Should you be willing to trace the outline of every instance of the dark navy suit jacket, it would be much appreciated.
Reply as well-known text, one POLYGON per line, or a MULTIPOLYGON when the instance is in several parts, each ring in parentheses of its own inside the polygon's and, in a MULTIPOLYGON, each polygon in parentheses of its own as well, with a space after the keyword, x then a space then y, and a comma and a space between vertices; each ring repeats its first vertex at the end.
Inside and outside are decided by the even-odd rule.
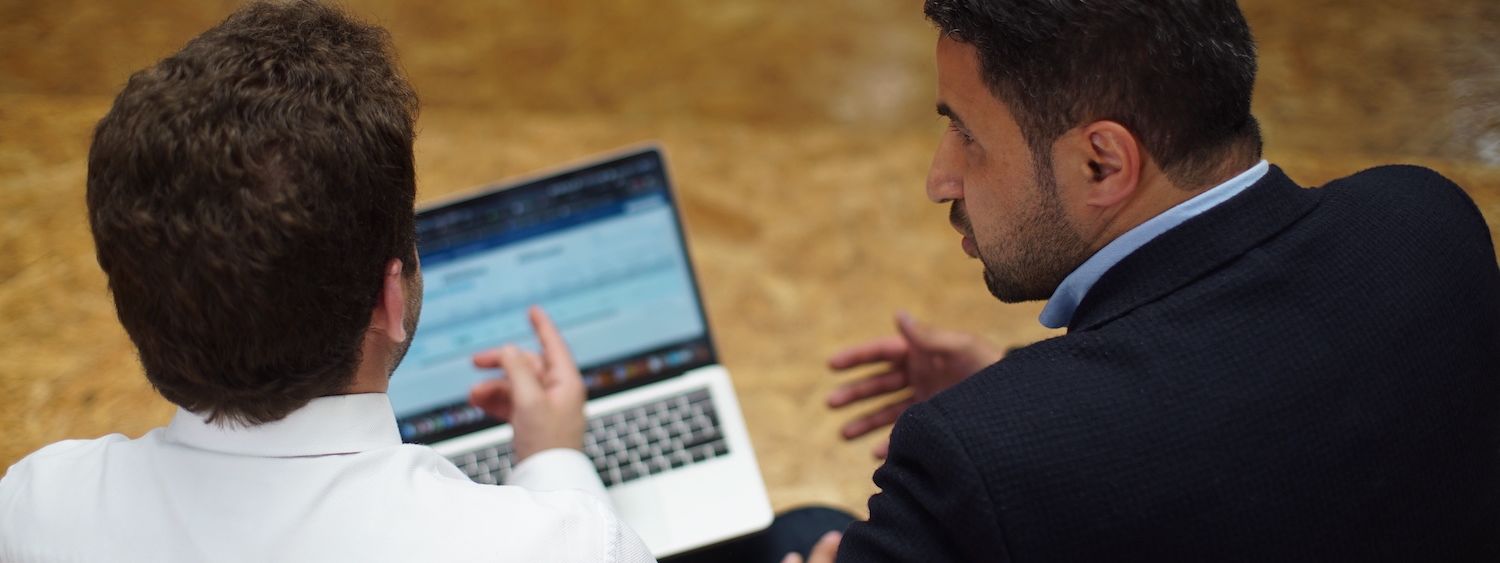
POLYGON ((1276 168, 1248 190, 1151 241, 1106 272, 1081 303, 1066 334, 1024 348, 904 414, 894 428, 889 459, 874 475, 881 492, 870 499, 870 520, 850 526, 840 550, 840 563, 868 561, 1258 561, 1500 561, 1500 270, 1486 224, 1473 202, 1454 184, 1424 168, 1398 166, 1373 169, 1316 189, 1301 189, 1276 168))

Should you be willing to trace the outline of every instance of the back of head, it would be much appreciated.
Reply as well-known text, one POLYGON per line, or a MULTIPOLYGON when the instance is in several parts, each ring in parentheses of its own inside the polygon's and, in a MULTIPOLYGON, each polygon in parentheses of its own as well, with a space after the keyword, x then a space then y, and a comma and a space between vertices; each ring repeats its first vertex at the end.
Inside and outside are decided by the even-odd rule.
POLYGON ((412 146, 417 99, 394 65, 387 33, 311 1, 251 4, 188 43, 183 50, 132 76, 96 130, 88 161, 87 200, 98 260, 107 275, 120 320, 136 346, 148 379, 165 398, 187 409, 217 419, 256 424, 279 419, 316 397, 336 393, 351 382, 388 260, 399 258, 414 272, 414 173, 412 146))
POLYGON ((1260 130, 1249 109, 1256 71, 1255 47, 1248 25, 1234 0, 925 0, 925 13, 948 36, 976 47, 990 92, 1009 106, 1035 156, 1046 161, 1052 141, 1072 127, 1100 120, 1117 121, 1131 130, 1172 181, 1182 187, 1195 187, 1217 175, 1226 154, 1259 158, 1260 130))

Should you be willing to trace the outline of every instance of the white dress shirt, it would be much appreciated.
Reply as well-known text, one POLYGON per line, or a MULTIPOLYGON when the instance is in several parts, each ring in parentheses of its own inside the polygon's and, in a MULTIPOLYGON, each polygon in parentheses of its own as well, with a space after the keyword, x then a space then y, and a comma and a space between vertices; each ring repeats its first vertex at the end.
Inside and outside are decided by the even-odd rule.
POLYGON ((637 535, 613 515, 602 485, 587 458, 575 450, 551 450, 536 454, 515 468, 509 487, 475 484, 446 459, 424 446, 401 444, 390 403, 384 393, 322 397, 280 421, 252 427, 223 427, 181 410, 169 425, 132 440, 117 434, 91 440, 69 440, 47 446, 13 465, 0 482, 0 561, 487 561, 630 562, 654 560, 637 535))

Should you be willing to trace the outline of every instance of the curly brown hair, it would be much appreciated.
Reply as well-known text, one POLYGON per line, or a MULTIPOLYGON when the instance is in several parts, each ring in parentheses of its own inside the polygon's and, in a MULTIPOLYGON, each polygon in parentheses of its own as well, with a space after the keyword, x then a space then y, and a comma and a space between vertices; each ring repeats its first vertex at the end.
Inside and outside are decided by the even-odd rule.
POLYGON ((97 127, 88 159, 87 201, 98 261, 107 276, 120 320, 133 341, 148 379, 167 400, 210 419, 256 424, 279 420, 316 397, 336 393, 349 385, 360 360, 361 346, 381 289, 384 264, 398 257, 415 273, 413 137, 418 101, 396 66, 387 33, 313 1, 250 4, 188 43, 181 51, 133 75, 97 127))

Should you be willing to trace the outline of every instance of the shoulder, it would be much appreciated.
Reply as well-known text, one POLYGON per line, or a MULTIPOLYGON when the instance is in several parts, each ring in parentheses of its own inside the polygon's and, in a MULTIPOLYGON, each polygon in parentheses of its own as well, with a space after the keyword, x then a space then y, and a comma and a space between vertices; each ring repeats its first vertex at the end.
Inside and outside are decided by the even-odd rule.
POLYGON ((3 478, 0 478, 0 499, 7 498, 3 491, 13 491, 19 487, 25 487, 31 484, 32 480, 56 475, 57 473, 88 469, 96 465, 93 460, 102 457, 111 445, 131 441, 121 434, 112 434, 94 439, 77 439, 60 441, 46 446, 28 455, 8 468, 3 478))
POLYGON ((1133 339, 1095 331, 1059 336, 1012 352, 1009 356, 930 400, 929 424, 941 424, 965 450, 967 461, 978 466, 997 492, 1041 474, 1058 475, 1057 466, 1077 468, 1091 454, 1119 446, 1141 428, 1162 422, 1162 417, 1152 407, 1160 398, 1157 391, 1144 384, 1139 372, 1150 350, 1132 344, 1133 339))
POLYGON ((1477 205, 1461 187, 1433 170, 1417 166, 1391 165, 1371 169, 1331 182, 1319 189, 1326 193, 1323 215, 1329 228, 1327 241, 1342 249, 1339 260, 1350 260, 1358 256, 1369 256, 1382 268, 1402 263, 1415 271, 1445 271, 1447 281, 1454 281, 1453 275, 1489 277, 1495 265, 1495 254, 1490 229, 1477 205))
POLYGON ((92 439, 72 439, 62 440, 45 446, 29 454, 16 464, 44 463, 59 458, 73 458, 90 455, 96 453, 114 443, 131 441, 127 436, 117 433, 107 435, 92 439))
POLYGON ((1118 448, 1134 434, 1122 422, 1145 423, 1138 417, 1121 413, 1142 401, 1131 397, 1129 374, 1120 349, 1085 333, 1054 338, 1019 350, 933 398, 912 406, 899 418, 892 432, 889 457, 874 475, 881 492, 870 499, 870 523, 859 528, 857 552, 897 554, 892 559, 926 556, 930 560, 984 560, 1051 533, 1043 529, 1068 521, 1071 526, 1088 518, 1087 504, 1103 502, 1117 476, 1106 475, 1118 448), (932 553, 910 549, 916 544, 932 553))
POLYGON ((1379 217, 1385 221, 1393 221, 1399 226, 1425 227, 1445 231, 1452 228, 1464 228, 1485 227, 1483 216, 1472 199, 1460 186, 1433 170, 1415 165, 1388 165, 1369 169, 1328 183, 1321 188, 1338 205, 1379 217))
POLYGON ((1438 172, 1422 166, 1398 164, 1370 168, 1345 177, 1328 182, 1324 187, 1339 189, 1362 190, 1367 195, 1381 197, 1404 196, 1423 197, 1443 194, 1458 195, 1464 194, 1462 189, 1438 172))
POLYGON ((113 434, 89 440, 64 440, 41 448, 9 467, 0 481, 0 548, 8 539, 34 538, 47 531, 56 529, 87 508, 89 500, 105 469, 107 452, 112 446, 131 442, 124 435, 113 434))
POLYGON ((1059 416, 1088 405, 1079 398, 1112 393, 1111 387, 1118 385, 1131 361, 1132 348, 1111 333, 1088 331, 1059 336, 1013 350, 1003 359, 930 400, 934 409, 959 426, 993 417, 1022 421, 1059 416))

